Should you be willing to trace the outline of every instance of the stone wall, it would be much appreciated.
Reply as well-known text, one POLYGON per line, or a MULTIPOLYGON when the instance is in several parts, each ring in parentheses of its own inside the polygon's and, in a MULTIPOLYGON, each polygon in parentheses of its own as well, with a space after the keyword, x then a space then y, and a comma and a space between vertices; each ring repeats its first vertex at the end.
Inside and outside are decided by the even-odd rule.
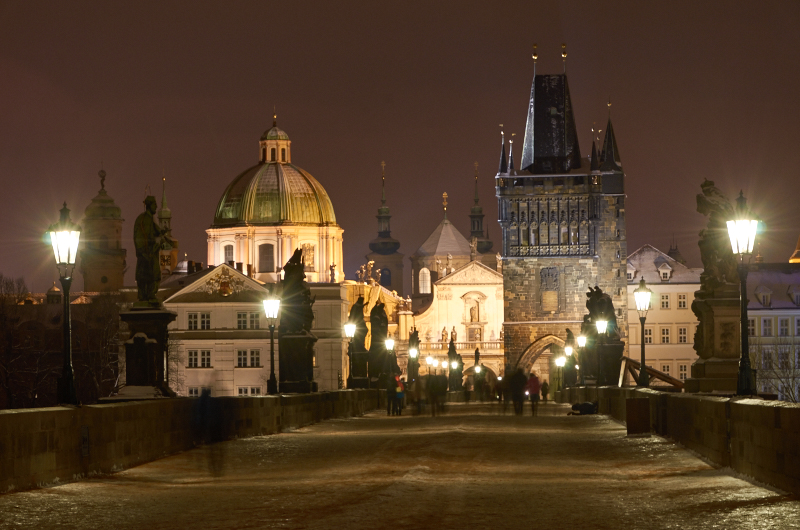
MULTIPOLYGON (((93 474, 114 472, 192 448, 202 437, 197 425, 200 400, 187 398, 83 406, 78 408, 62 407, 0 411, 0 493, 16 489, 26 489, 47 484, 70 481, 93 474)), ((367 411, 385 406, 385 393, 366 390, 350 390, 301 395, 213 398, 213 405, 221 422, 219 430, 222 439, 274 434, 328 419, 363 415, 367 411)))
POLYGON ((608 387, 582 387, 566 389, 555 394, 556 402, 573 403, 588 401, 599 401, 599 413, 609 415, 622 422, 626 420, 625 399, 630 398, 646 398, 650 400, 650 417, 651 431, 674 440, 720 466, 727 467, 760 481, 794 493, 800 493, 800 404, 754 399, 732 398, 661 392, 647 389, 608 387))

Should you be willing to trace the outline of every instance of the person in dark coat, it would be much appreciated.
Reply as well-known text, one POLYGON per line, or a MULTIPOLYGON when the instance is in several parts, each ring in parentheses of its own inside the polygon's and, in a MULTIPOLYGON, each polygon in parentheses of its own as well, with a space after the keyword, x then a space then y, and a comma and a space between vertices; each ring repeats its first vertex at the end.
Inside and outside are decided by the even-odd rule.
POLYGON ((511 377, 509 385, 514 406, 515 415, 523 415, 523 409, 524 391, 527 383, 527 379, 521 367, 517 369, 511 377))
POLYGON ((388 377, 387 380, 386 390, 387 392, 387 415, 392 415, 394 410, 397 392, 397 384, 394 377, 388 377))

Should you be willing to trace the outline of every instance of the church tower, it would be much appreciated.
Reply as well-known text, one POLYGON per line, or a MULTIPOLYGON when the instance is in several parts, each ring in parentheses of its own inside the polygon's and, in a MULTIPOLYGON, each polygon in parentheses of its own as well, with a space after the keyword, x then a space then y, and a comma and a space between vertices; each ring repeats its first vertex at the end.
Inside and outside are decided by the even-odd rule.
POLYGON ((474 204, 470 210, 470 238, 477 238, 477 252, 481 254, 487 253, 491 251, 493 244, 484 230, 483 220, 484 218, 483 210, 479 203, 478 186, 478 163, 475 161, 475 189, 474 204))
POLYGON ((500 167, 495 181, 502 238, 502 269, 504 280, 505 314, 504 337, 507 366, 529 368, 528 364, 552 344, 562 344, 568 327, 577 336, 587 311, 585 305, 587 288, 598 286, 613 299, 619 330, 624 334, 627 330, 626 242, 624 176, 610 116, 601 153, 593 145, 591 157, 581 157, 566 73, 554 75, 536 75, 534 62, 534 75, 531 90, 519 174, 513 170, 513 152, 506 163, 505 140, 502 141, 500 167))
POLYGON ((161 206, 157 213, 159 224, 165 235, 162 248, 159 253, 162 275, 169 275, 176 268, 178 261, 178 241, 172 237, 171 228, 171 221, 172 217, 171 212, 167 205, 166 188, 166 178, 162 177, 162 197, 161 206))
POLYGON ((122 223, 121 210, 107 193, 104 187, 106 172, 102 169, 99 173, 101 188, 86 209, 82 223, 83 231, 81 235, 80 270, 84 278, 84 292, 116 292, 122 288, 126 266, 126 250, 121 247, 122 223))
POLYGON ((390 211, 386 204, 385 181, 385 163, 382 161, 382 191, 381 206, 378 210, 378 237, 369 242, 369 247, 372 252, 365 256, 367 260, 374 261, 374 270, 381 272, 380 284, 387 289, 396 291, 401 297, 403 293, 403 261, 404 255, 397 251, 401 243, 391 237, 390 220, 390 211))

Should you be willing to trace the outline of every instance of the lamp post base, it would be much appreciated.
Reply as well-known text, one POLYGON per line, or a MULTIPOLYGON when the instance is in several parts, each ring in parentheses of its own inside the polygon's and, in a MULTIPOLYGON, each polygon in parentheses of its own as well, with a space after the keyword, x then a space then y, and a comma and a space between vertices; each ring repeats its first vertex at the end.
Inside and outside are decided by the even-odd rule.
POLYGON ((267 383, 267 393, 271 395, 274 395, 278 393, 278 383, 275 377, 274 373, 272 373, 267 383))

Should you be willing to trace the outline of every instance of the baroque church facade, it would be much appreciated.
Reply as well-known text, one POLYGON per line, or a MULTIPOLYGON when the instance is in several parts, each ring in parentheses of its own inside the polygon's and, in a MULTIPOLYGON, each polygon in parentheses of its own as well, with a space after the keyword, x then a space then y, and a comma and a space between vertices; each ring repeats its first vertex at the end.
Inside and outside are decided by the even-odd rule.
POLYGON ((498 173, 495 178, 501 233, 501 249, 505 307, 504 341, 507 370, 521 367, 526 371, 553 346, 564 346, 567 327, 577 334, 587 311, 585 305, 587 288, 598 286, 613 299, 619 330, 624 334, 627 330, 626 247, 624 174, 610 116, 601 151, 593 143, 590 157, 581 156, 566 73, 553 75, 536 75, 534 62, 534 74, 530 95, 520 169, 515 168, 513 152, 506 156, 506 143, 503 137, 498 173))

